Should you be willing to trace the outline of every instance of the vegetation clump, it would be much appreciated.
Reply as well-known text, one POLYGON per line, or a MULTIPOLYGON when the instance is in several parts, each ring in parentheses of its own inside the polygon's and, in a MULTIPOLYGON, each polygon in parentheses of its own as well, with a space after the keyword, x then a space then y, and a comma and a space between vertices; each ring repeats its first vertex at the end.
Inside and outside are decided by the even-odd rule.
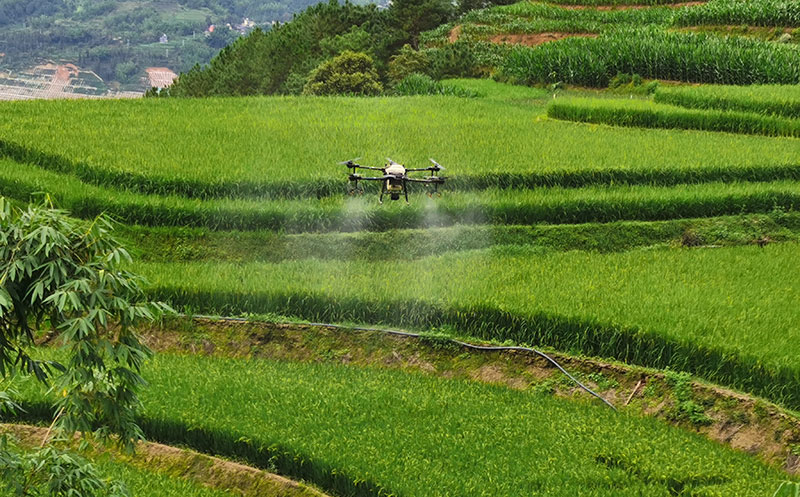
POLYGON ((383 90, 372 60, 367 54, 345 51, 340 55, 323 63, 310 73, 309 79, 304 88, 303 93, 309 95, 338 95, 371 96, 379 95, 383 90))

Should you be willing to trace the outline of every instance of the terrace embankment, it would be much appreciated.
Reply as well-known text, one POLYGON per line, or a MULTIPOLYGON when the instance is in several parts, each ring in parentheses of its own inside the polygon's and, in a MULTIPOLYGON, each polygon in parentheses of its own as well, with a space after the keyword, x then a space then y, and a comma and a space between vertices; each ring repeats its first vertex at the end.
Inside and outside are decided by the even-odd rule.
MULTIPOLYGON (((193 482, 209 488, 230 491, 244 497, 328 497, 326 494, 305 484, 298 483, 281 476, 238 463, 199 453, 191 450, 150 442, 143 442, 137 445, 135 454, 127 455, 115 450, 97 446, 89 449, 88 456, 108 455, 113 459, 136 467, 168 474, 172 476, 193 482)), ((19 424, 1 424, 0 434, 10 434, 18 439, 26 446, 38 446, 49 434, 48 428, 19 424)))
MULTIPOLYGON (((419 339, 402 338, 375 331, 344 330, 331 327, 266 322, 200 319, 182 319, 169 322, 162 327, 143 330, 147 343, 157 351, 227 357, 258 358, 285 361, 344 363, 355 367, 373 367, 397 369, 448 378, 466 379, 571 398, 591 399, 548 362, 537 356, 516 352, 477 352, 464 349, 438 336, 419 339)), ((692 379, 688 375, 635 367, 619 363, 549 352, 565 368, 627 414, 651 416, 702 434, 711 439, 754 455, 793 474, 800 474, 800 419, 794 414, 766 401, 692 379)))

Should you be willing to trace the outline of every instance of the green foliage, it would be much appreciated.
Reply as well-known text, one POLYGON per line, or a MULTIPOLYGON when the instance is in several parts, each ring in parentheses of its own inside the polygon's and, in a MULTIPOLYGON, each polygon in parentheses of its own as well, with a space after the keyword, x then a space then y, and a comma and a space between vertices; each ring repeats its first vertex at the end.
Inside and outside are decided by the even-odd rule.
POLYGON ((125 486, 119 482, 102 478, 95 466, 70 452, 50 446, 31 451, 19 450, 5 435, 0 438, 0 491, 4 489, 14 496, 25 497, 72 497, 78 495, 82 497, 129 497, 130 494, 125 486))
POLYGON ((800 120, 737 111, 690 109, 632 99, 619 100, 605 99, 560 99, 551 103, 548 109, 548 117, 580 122, 649 128, 661 128, 694 129, 710 131, 778 136, 800 137, 800 120))
POLYGON ((410 38, 411 46, 417 47, 420 33, 434 28, 448 21, 452 13, 453 6, 449 0, 393 0, 389 13, 393 24, 410 38))
POLYGON ((461 97, 475 97, 478 95, 469 90, 441 83, 436 81, 424 74, 413 73, 406 77, 395 86, 394 91, 399 95, 449 95, 461 97))
POLYGON ((17 367, 44 382, 54 366, 61 371, 53 380, 53 389, 59 393, 57 425, 68 433, 76 431, 92 432, 103 440, 116 433, 120 444, 129 447, 142 436, 134 417, 138 401, 137 393, 142 383, 138 371, 151 352, 138 339, 131 327, 138 323, 153 320, 158 313, 168 309, 162 304, 145 302, 140 278, 122 268, 120 264, 131 261, 128 254, 111 235, 111 222, 104 216, 96 218, 86 227, 47 205, 17 210, 0 197, 0 331, 0 370, 4 377, 17 367), (65 365, 34 360, 29 354, 35 331, 45 324, 62 340, 69 352, 65 365))
POLYGON ((392 84, 396 84, 411 74, 425 74, 429 69, 430 61, 426 52, 414 50, 410 45, 405 44, 396 55, 392 56, 388 66, 388 76, 389 80, 392 84))
POLYGON ((377 72, 374 67, 372 59, 368 54, 345 51, 340 55, 319 65, 310 75, 302 93, 309 95, 339 95, 372 96, 379 95, 383 90, 377 72))
POLYGON ((570 38, 545 44, 537 48, 515 47, 506 59, 501 72, 507 78, 528 84, 560 81, 594 87, 605 87, 616 73, 637 73, 646 78, 736 85, 763 83, 795 84, 800 82, 800 48, 737 37, 720 37, 704 34, 668 32, 653 28, 631 30, 623 29, 606 33, 597 38, 570 38))
POLYGON ((800 119, 800 85, 762 85, 744 86, 703 85, 690 87, 680 86, 666 86, 659 88, 654 97, 655 102, 690 108, 728 110, 774 115, 791 118, 800 119))
POLYGON ((672 394, 676 402, 676 404, 669 415, 670 418, 676 421, 688 421, 693 424, 698 425, 704 425, 711 424, 712 420, 705 413, 703 407, 694 400, 692 392, 691 375, 684 372, 667 371, 665 375, 665 379, 668 385, 672 387, 672 394))
POLYGON ((224 48, 206 67, 196 67, 184 74, 170 87, 169 95, 189 97, 223 95, 245 95, 287 93, 299 93, 310 71, 333 53, 357 47, 362 48, 368 47, 373 55, 381 60, 388 57, 388 50, 396 41, 399 35, 392 30, 386 11, 379 11, 375 5, 358 6, 348 2, 341 5, 335 0, 315 5, 299 14, 290 22, 274 27, 268 31, 257 29, 224 48))

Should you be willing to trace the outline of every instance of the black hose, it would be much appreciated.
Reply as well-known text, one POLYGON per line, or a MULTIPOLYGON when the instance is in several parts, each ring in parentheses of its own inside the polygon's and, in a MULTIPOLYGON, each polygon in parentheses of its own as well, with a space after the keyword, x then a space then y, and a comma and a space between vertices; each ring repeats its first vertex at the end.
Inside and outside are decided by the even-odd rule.
MULTIPOLYGON (((613 410, 618 411, 612 404, 573 376, 563 368, 560 364, 547 354, 536 349, 518 346, 489 346, 477 345, 447 337, 442 337, 442 339, 468 349, 487 351, 522 351, 532 353, 545 359, 557 368, 572 381, 582 389, 591 395, 597 398, 613 410)), ((396 330, 341 325, 326 323, 309 322, 305 325, 313 326, 362 331, 379 332, 394 335, 420 339, 426 337, 422 334, 396 330)), ((249 322, 247 318, 227 317, 219 317, 195 314, 190 317, 211 320, 242 322, 249 322)), ((282 323, 285 324, 295 324, 293 323, 282 323)))

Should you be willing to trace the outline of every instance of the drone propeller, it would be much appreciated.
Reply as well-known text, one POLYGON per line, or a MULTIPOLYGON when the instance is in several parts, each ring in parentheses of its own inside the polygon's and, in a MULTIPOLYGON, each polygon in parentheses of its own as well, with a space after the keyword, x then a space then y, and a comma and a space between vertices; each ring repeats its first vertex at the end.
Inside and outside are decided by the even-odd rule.
POLYGON ((361 159, 361 157, 358 157, 353 159, 337 163, 340 165, 347 165, 352 164, 361 159))
POLYGON ((400 165, 391 159, 387 157, 386 160, 390 163, 388 164, 395 165, 400 165))
POLYGON ((435 168, 436 171, 443 170, 445 170, 446 169, 433 159, 429 157, 429 161, 434 164, 435 168))

